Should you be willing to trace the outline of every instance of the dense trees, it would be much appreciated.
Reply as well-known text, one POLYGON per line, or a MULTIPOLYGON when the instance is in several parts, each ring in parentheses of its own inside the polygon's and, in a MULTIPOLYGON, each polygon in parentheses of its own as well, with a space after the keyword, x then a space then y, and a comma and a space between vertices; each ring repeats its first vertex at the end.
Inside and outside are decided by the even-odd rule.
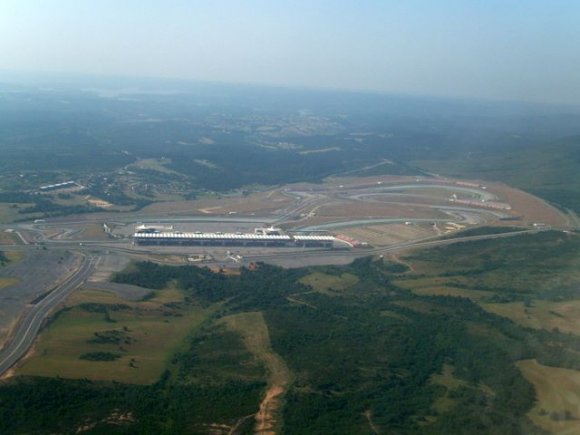
MULTIPOLYGON (((239 334, 225 328, 221 318, 232 313, 262 311, 268 327, 273 350, 281 356, 292 372, 293 382, 286 393, 282 414, 285 433, 370 433, 369 418, 375 427, 404 434, 477 433, 541 433, 525 416, 535 401, 533 389, 513 363, 519 359, 536 358, 545 364, 575 367, 573 355, 580 350, 580 339, 556 332, 526 330, 506 319, 487 313, 469 299, 437 296, 417 296, 392 284, 392 277, 405 271, 391 263, 365 258, 346 266, 288 270, 261 264, 254 270, 242 269, 238 275, 217 274, 205 268, 164 266, 147 262, 137 263, 115 276, 116 281, 162 290, 170 284, 181 288, 187 295, 183 304, 199 304, 215 307, 214 313, 171 359, 166 373, 153 387, 62 380, 20 379, 5 382, 0 388, 0 431, 35 431, 39 427, 23 415, 32 406, 32 417, 48 431, 62 431, 84 424, 94 424, 92 432, 175 433, 187 430, 195 432, 210 423, 223 422, 230 424, 256 411, 265 386, 265 369, 247 350, 239 334), (302 283, 299 279, 316 270, 339 277, 346 273, 358 276, 358 281, 338 292, 321 293, 302 283), (434 382, 434 377, 449 366, 448 384, 434 382), (132 416, 121 424, 112 424, 110 416, 120 413, 132 416), (446 407, 436 406, 444 398, 446 407), (48 400, 56 391, 57 400, 48 400)), ((124 310, 123 305, 84 304, 81 308, 93 312, 124 310)), ((123 339, 121 332, 101 331, 93 340, 116 342, 123 339)))

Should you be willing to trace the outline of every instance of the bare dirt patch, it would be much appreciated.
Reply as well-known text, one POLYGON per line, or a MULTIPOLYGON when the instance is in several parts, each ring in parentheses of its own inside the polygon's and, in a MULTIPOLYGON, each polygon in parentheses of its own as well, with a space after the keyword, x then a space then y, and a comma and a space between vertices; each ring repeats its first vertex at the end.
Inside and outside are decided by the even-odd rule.
POLYGON ((277 190, 255 193, 248 195, 235 195, 219 198, 205 198, 197 200, 187 201, 170 201, 153 204, 144 208, 142 213, 147 214, 157 213, 178 214, 182 214, 187 213, 196 215, 205 214, 212 214, 221 215, 233 213, 246 214, 262 214, 275 212, 294 203, 292 199, 283 195, 277 190))
POLYGON ((247 349, 264 363, 268 371, 268 388, 255 417, 256 422, 254 431, 256 434, 267 435, 275 434, 279 425, 281 401, 291 380, 291 374, 283 359, 272 350, 268 330, 261 311, 234 315, 223 318, 226 325, 233 330, 241 334, 247 349))
POLYGON ((380 434, 381 432, 378 427, 373 421, 373 417, 372 412, 371 410, 366 410, 363 414, 367 420, 368 423, 371 430, 374 434, 380 434))
POLYGON ((178 174, 177 172, 170 169, 165 165, 171 164, 171 159, 165 158, 156 159, 152 158, 153 159, 141 159, 134 163, 129 166, 130 169, 134 167, 140 169, 152 170, 163 173, 172 174, 178 174))
POLYGON ((341 229, 341 233, 363 242, 366 242, 374 246, 384 246, 425 237, 437 235, 435 231, 431 225, 416 225, 394 224, 385 224, 381 225, 373 225, 361 227, 354 227, 341 229))
POLYGON ((568 222, 565 215, 541 199, 518 189, 510 187, 506 185, 497 183, 493 183, 488 185, 492 191, 502 198, 511 205, 514 213, 522 216, 522 222, 526 224, 538 223, 542 223, 555 226, 566 226, 568 222))

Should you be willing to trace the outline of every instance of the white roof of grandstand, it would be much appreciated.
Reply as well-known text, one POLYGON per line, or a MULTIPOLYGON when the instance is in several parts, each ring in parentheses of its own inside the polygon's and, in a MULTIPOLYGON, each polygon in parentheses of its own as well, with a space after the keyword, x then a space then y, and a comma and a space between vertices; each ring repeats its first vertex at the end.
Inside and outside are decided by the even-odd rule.
POLYGON ((326 235, 327 236, 317 235, 295 235, 294 238, 296 240, 320 241, 326 241, 335 240, 335 237, 326 235))
POLYGON ((292 237, 288 235, 271 235, 248 233, 243 234, 229 233, 196 233, 186 232, 182 233, 172 232, 160 232, 158 233, 135 233, 133 237, 138 238, 163 239, 163 238, 176 239, 222 239, 245 240, 290 240, 294 239, 300 241, 332 241, 336 239, 332 236, 312 236, 302 235, 292 237))

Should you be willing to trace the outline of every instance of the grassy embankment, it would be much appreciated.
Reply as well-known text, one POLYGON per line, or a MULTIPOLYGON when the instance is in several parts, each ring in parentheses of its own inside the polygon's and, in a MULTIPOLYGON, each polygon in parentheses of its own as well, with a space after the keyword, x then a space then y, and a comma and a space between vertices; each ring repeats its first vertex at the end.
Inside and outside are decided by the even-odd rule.
POLYGON ((157 381, 166 368, 169 360, 187 336, 211 314, 211 309, 191 308, 186 310, 170 307, 183 301, 184 295, 179 290, 167 290, 144 302, 129 302, 109 293, 99 291, 83 290, 74 294, 66 303, 67 309, 59 314, 41 334, 35 346, 33 354, 18 370, 18 374, 81 379, 105 380, 139 384, 151 384, 157 381), (80 358, 83 354, 103 352, 119 357, 111 361, 92 361, 80 358))

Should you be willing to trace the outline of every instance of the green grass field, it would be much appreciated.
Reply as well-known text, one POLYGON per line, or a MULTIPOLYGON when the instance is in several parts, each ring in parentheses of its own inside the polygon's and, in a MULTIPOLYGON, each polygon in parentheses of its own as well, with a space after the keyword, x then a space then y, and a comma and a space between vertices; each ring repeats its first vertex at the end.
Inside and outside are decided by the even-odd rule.
POLYGON ((579 433, 580 421, 580 371, 547 366, 540 364, 535 360, 518 361, 517 365, 526 379, 533 384, 537 395, 537 401, 535 406, 528 414, 534 423, 553 434, 560 435, 571 435, 579 433))
POLYGON ((32 215, 29 214, 25 215, 19 213, 19 210, 29 207, 34 205, 31 203, 22 203, 18 204, 8 203, 0 203, 0 223, 10 223, 16 220, 21 219, 25 216, 28 218, 33 218, 40 215, 39 213, 32 215))
POLYGON ((448 393, 455 391, 461 387, 467 387, 470 385, 463 380, 459 379, 454 376, 454 367, 448 364, 444 364, 442 368, 441 373, 432 375, 430 381, 432 384, 441 386, 446 389, 446 393, 436 399, 433 405, 434 408, 437 412, 442 413, 447 412, 457 405, 457 401, 448 393))
POLYGON ((580 335, 580 296, 577 291, 580 280, 580 238, 576 235, 552 232, 510 239, 464 243, 414 253, 404 258, 412 264, 413 270, 395 281, 397 285, 421 296, 450 296, 467 298, 477 303, 487 311, 508 318, 522 326, 536 329, 553 330, 580 335))
POLYGON ((351 287, 358 283, 359 279, 356 275, 349 273, 345 273, 338 275, 332 275, 321 272, 314 272, 300 279, 303 284, 311 286, 316 291, 328 294, 336 293, 351 287))
POLYGON ((544 301, 538 300, 527 306, 523 302, 501 303, 485 303, 481 304, 483 308, 492 313, 507 317, 523 326, 536 329, 557 330, 562 332, 580 335, 580 300, 560 302, 544 301))
POLYGON ((62 378, 116 381, 137 384, 150 384, 157 381, 167 366, 168 362, 187 336, 208 316, 210 310, 198 308, 176 309, 163 305, 176 301, 175 289, 145 302, 129 303, 107 292, 89 291, 79 292, 67 303, 69 309, 62 312, 41 334, 34 348, 33 354, 18 368, 17 373, 23 375, 58 376, 62 378), (91 361, 79 359, 80 355, 91 352, 112 352, 122 354, 121 358, 114 361, 91 361), (95 343, 95 333, 111 333, 111 330, 121 334, 123 338, 120 342, 110 343, 95 343), (128 308, 118 310, 110 309, 105 313, 88 311, 81 306, 88 303, 106 306, 124 305, 128 308))

